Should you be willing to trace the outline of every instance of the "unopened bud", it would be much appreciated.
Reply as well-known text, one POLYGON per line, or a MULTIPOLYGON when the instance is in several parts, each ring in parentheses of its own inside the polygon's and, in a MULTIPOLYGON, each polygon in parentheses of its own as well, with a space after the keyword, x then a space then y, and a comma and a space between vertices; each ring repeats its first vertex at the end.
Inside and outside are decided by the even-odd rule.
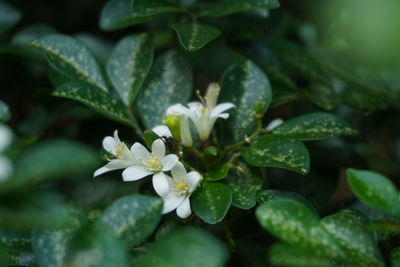
POLYGON ((259 101, 257 101, 254 106, 254 109, 256 113, 256 118, 259 119, 263 117, 265 106, 263 102, 259 101))
POLYGON ((165 123, 168 127, 171 132, 172 136, 177 140, 180 140, 181 137, 180 132, 180 120, 179 116, 175 115, 168 115, 165 119, 165 123))
POLYGON ((217 158, 218 154, 218 149, 214 146, 209 146, 203 151, 203 155, 205 159, 209 162, 211 162, 215 160, 217 158))

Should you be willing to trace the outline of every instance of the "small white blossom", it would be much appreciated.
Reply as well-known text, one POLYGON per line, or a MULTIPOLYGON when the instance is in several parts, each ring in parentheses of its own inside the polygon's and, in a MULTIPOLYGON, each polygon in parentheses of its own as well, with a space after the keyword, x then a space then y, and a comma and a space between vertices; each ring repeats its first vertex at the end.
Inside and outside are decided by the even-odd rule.
POLYGON ((266 126, 266 130, 271 130, 283 123, 283 120, 280 118, 278 118, 273 120, 266 126))
POLYGON ((180 123, 180 131, 181 141, 183 145, 187 147, 191 147, 193 144, 192 136, 190 131, 189 120, 189 113, 190 113, 189 109, 181 104, 177 104, 170 106, 167 110, 166 115, 175 115, 179 117, 180 123))
POLYGON ((131 148, 134 158, 140 163, 136 166, 129 167, 123 171, 122 175, 124 181, 135 181, 141 179, 145 177, 153 174, 153 178, 152 180, 155 191, 160 195, 164 195, 168 193, 169 189, 169 185, 167 180, 167 176, 163 173, 166 171, 170 171, 175 165, 178 161, 178 157, 173 154, 165 155, 166 149, 164 142, 160 139, 158 139, 153 142, 152 147, 152 152, 149 152, 143 145, 139 143, 135 143, 131 148))
POLYGON ((155 127, 151 130, 155 133, 160 137, 172 137, 172 134, 168 127, 165 125, 159 125, 155 127))
POLYGON ((206 95, 204 99, 205 104, 198 102, 192 102, 188 103, 189 109, 189 117, 193 122, 198 132, 199 136, 201 140, 207 140, 214 125, 216 120, 219 118, 227 119, 229 116, 229 114, 224 112, 229 109, 234 107, 235 105, 231 103, 223 103, 216 105, 220 90, 220 86, 216 83, 211 83, 208 88, 206 95))
POLYGON ((182 163, 178 162, 171 171, 172 177, 168 177, 169 186, 170 190, 167 194, 161 196, 164 202, 162 214, 168 213, 176 209, 177 215, 183 219, 188 217, 191 213, 190 201, 189 199, 191 195, 198 185, 202 178, 198 172, 193 171, 188 174, 182 163))
POLYGON ((108 136, 103 139, 103 146, 106 151, 114 156, 116 158, 110 160, 109 163, 95 171, 94 177, 113 170, 122 169, 129 167, 133 165, 138 165, 139 163, 134 157, 132 152, 126 145, 126 144, 120 141, 117 129, 114 133, 114 137, 108 136))

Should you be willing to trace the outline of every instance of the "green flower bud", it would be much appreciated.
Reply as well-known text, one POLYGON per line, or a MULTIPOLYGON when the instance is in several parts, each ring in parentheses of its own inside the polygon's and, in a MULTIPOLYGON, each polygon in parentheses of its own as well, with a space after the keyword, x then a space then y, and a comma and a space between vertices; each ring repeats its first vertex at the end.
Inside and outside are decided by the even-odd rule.
POLYGON ((168 115, 165 119, 165 123, 168 127, 171 132, 172 136, 177 140, 179 140, 181 139, 180 130, 180 117, 176 115, 168 115))
POLYGON ((264 103, 260 101, 257 101, 254 106, 254 109, 256 113, 256 118, 262 118, 263 116, 264 110, 265 106, 264 108, 264 103))
POLYGON ((217 158, 218 154, 218 149, 214 146, 209 146, 203 151, 203 155, 205 159, 209 162, 211 162, 215 160, 217 158))

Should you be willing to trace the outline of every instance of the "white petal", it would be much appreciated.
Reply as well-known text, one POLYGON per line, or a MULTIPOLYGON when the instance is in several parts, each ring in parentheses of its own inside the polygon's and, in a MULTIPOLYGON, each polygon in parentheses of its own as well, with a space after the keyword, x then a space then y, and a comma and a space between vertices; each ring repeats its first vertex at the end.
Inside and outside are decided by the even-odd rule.
POLYGON ((159 196, 165 196, 169 191, 169 183, 167 179, 172 179, 170 178, 162 172, 160 172, 153 175, 152 181, 154 189, 159 196))
POLYGON ((187 177, 189 185, 189 192, 192 193, 197 187, 202 179, 202 177, 198 172, 194 171, 193 171, 189 173, 188 172, 187 177))
POLYGON ((136 142, 131 148, 131 150, 135 159, 143 163, 143 162, 147 162, 146 163, 151 159, 151 155, 149 151, 141 144, 136 142))
POLYGON ((11 174, 13 170, 13 167, 11 162, 8 158, 1 156, 0 157, 0 181, 3 181, 7 179, 11 174))
POLYGON ((113 159, 107 164, 105 165, 109 168, 114 169, 120 169, 130 167, 136 165, 138 165, 136 161, 134 160, 125 160, 113 159))
POLYGON ((168 171, 172 169, 178 161, 179 159, 176 155, 172 154, 170 154, 162 158, 161 163, 162 167, 162 171, 168 171))
POLYGON ((115 139, 113 137, 109 136, 108 136, 104 138, 102 143, 105 150, 110 153, 114 155, 115 157, 115 151, 117 150, 116 143, 115 139))
POLYGON ((212 111, 210 115, 210 117, 216 117, 225 111, 231 108, 235 107, 235 105, 231 103, 222 103, 215 106, 215 107, 212 111))
POLYGON ((171 137, 172 135, 168 127, 164 125, 160 125, 155 127, 151 130, 155 133, 160 137, 164 136, 168 137, 171 137))
POLYGON ((190 110, 181 104, 176 104, 171 106, 167 109, 167 110, 166 114, 169 115, 187 115, 189 111, 190 110))
POLYGON ((170 191, 168 194, 162 197, 163 199, 163 209, 162 213, 164 214, 170 212, 178 207, 182 202, 185 198, 185 196, 178 196, 175 191, 170 191))
POLYGON ((191 211, 190 202, 188 197, 186 197, 184 201, 178 206, 176 211, 178 216, 183 219, 184 219, 190 216, 191 215, 191 211))
POLYGON ((204 98, 206 102, 207 106, 207 108, 214 108, 217 102, 218 97, 220 92, 220 88, 219 84, 214 82, 214 83, 209 84, 206 94, 204 98))
POLYGON ((266 128, 266 130, 271 130, 283 123, 283 120, 280 118, 276 118, 278 119, 275 119, 268 124, 266 128))
POLYGON ((116 143, 121 143, 120 139, 118 135, 118 130, 115 130, 114 133, 114 138, 116 143))
POLYGON ((177 162, 175 166, 172 168, 171 173, 174 179, 174 180, 179 181, 184 180, 184 181, 188 180, 187 172, 184 166, 181 162, 177 162))
POLYGON ((143 178, 147 176, 152 174, 153 172, 148 171, 144 166, 131 166, 123 171, 122 176, 124 181, 135 181, 143 178))
POLYGON ((188 118, 185 116, 181 116, 180 119, 180 133, 182 141, 182 144, 187 147, 191 147, 193 143, 193 142, 190 129, 189 122, 188 118))
POLYGON ((10 144, 12 140, 12 135, 13 137, 12 131, 5 125, 0 123, 0 152, 1 152, 7 148, 10 144))
POLYGON ((158 159, 162 159, 165 155, 166 149, 164 142, 160 139, 156 139, 152 144, 152 152, 151 154, 158 159))
POLYGON ((187 104, 189 108, 194 110, 195 109, 199 109, 203 107, 203 104, 202 103, 197 101, 192 101, 194 102, 190 102, 187 104))
POLYGON ((94 172, 93 177, 95 177, 110 171, 115 170, 115 169, 107 167, 108 166, 104 166, 98 169, 94 172))

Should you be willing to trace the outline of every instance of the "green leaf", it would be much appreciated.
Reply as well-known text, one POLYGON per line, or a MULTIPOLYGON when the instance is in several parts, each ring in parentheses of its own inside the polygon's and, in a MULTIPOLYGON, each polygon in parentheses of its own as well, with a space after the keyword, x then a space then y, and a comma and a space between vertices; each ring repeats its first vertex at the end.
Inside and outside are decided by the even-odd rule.
POLYGON ((236 64, 230 67, 224 74, 222 78, 222 88, 220 102, 232 102, 236 107, 228 120, 234 140, 237 141, 243 139, 254 130, 256 123, 256 113, 254 108, 257 101, 261 103, 261 109, 265 112, 271 103, 272 95, 270 84, 266 75, 251 61, 248 60, 241 63, 236 64))
POLYGON ((191 198, 191 202, 194 213, 204 221, 210 224, 214 224, 222 221, 226 214, 231 204, 232 200, 232 191, 227 185, 219 183, 204 183, 201 188, 196 191, 191 198))
POLYGON ((156 60, 140 94, 137 99, 137 107, 146 128, 150 129, 158 125, 163 121, 167 108, 171 105, 178 103, 186 103, 190 97, 192 92, 192 73, 190 64, 180 55, 175 51, 172 50, 162 55, 156 60))
POLYGON ((206 231, 188 227, 174 231, 161 238, 149 247, 149 252, 141 255, 135 264, 135 266, 144 267, 164 267, 187 266, 198 266, 217 267, 224 266, 228 258, 228 253, 223 243, 206 231))
POLYGON ((9 109, 9 107, 6 103, 1 100, 0 101, 0 122, 5 122, 9 120, 11 116, 9 109))
POLYGON ((207 172, 205 176, 205 180, 210 181, 216 181, 220 180, 224 178, 228 175, 229 169, 230 169, 228 165, 220 165, 207 172))
POLYGON ((153 46, 149 34, 138 34, 136 35, 131 35, 124 38, 116 45, 107 63, 107 72, 115 88, 125 105, 129 105, 132 104, 138 93, 150 69, 153 59, 153 46))
POLYGON ((232 205, 239 208, 245 209, 249 209, 253 207, 256 203, 257 193, 262 187, 262 182, 263 182, 261 173, 259 169, 251 166, 240 160, 237 165, 238 169, 232 169, 227 179, 228 186, 232 189, 232 205))
MULTIPOLYGON (((301 88, 300 91, 302 93, 309 99, 318 106, 326 110, 331 110, 335 108, 338 104, 339 100, 335 92, 331 87, 321 84, 312 84, 307 88, 301 88)), ((350 96, 347 97, 351 98, 350 96)))
POLYGON ((280 5, 278 0, 219 0, 214 3, 206 8, 203 8, 199 13, 200 16, 213 17, 217 17, 224 16, 235 13, 260 8, 272 9, 279 8, 280 5))
POLYGON ((0 3, 0 33, 2 33, 8 30, 14 26, 20 20, 22 16, 20 12, 6 2, 1 0, 0 3))
POLYGON ((323 226, 334 238, 342 247, 347 256, 346 259, 347 263, 363 266, 384 266, 380 253, 368 230, 364 224, 356 217, 348 213, 337 213, 320 220, 323 226))
POLYGON ((2 186, 2 189, 9 189, 22 186, 28 186, 42 182, 50 179, 54 179, 60 177, 70 177, 79 174, 91 173, 98 163, 98 155, 90 148, 80 143, 59 139, 53 139, 53 140, 35 144, 21 154, 17 159, 14 166, 15 171, 12 177, 5 182, 2 186))
POLYGON ((308 267, 337 267, 336 263, 333 261, 320 256, 317 256, 307 251, 302 250, 301 247, 293 246, 287 244, 282 242, 275 242, 269 249, 268 253, 268 257, 269 263, 273 266, 285 266, 308 267))
POLYGON ((400 265, 400 247, 398 247, 393 249, 392 249, 390 253, 390 257, 391 265, 393 267, 399 267, 400 265))
POLYGON ((161 198, 142 195, 132 195, 123 197, 117 200, 107 208, 101 216, 100 221, 114 232, 114 234, 127 242, 129 246, 134 246, 138 245, 144 241, 151 235, 160 221, 162 208, 163 204, 161 198))
POLYGON ((170 26, 175 30, 184 49, 193 52, 198 50, 210 42, 218 37, 222 33, 219 29, 209 25, 204 24, 200 24, 196 22, 192 23, 175 23, 170 26))
POLYGON ((108 91, 106 84, 99 66, 89 48, 80 41, 67 35, 57 34, 50 34, 31 42, 31 45, 39 49, 44 53, 49 64, 58 71, 71 78, 77 80, 90 84, 104 91, 108 91))
POLYGON ((251 165, 262 167, 275 167, 288 169, 303 174, 308 174, 310 161, 308 152, 303 143, 295 139, 289 137, 269 135, 266 135, 250 143, 249 147, 243 149, 241 153, 243 158, 251 165))
POLYGON ((144 140, 148 148, 151 149, 152 145, 154 141, 160 138, 156 133, 150 130, 145 130, 144 133, 144 140))
POLYGON ((167 0, 154 0, 150 1, 144 0, 112 0, 106 4, 102 11, 100 21, 100 27, 104 30, 114 30, 137 24, 143 23, 154 19, 154 18, 176 12, 186 12, 181 7, 167 0))
POLYGON ((105 116, 116 121, 123 123, 127 125, 132 125, 132 120, 129 115, 125 110, 123 104, 114 99, 111 95, 96 88, 88 84, 72 81, 64 84, 53 92, 53 95, 70 99, 76 100, 86 105, 105 116))
POLYGON ((393 182, 386 177, 378 173, 365 170, 347 169, 348 182, 353 192, 361 201, 370 206, 384 212, 394 216, 400 219, 400 203, 397 190, 393 182))
POLYGON ((329 233, 327 233, 320 223, 318 218, 307 206, 302 203, 291 199, 279 198, 263 204, 256 209, 256 216, 260 224, 267 230, 275 236, 293 246, 301 247, 303 250, 311 252, 315 255, 325 257, 328 259, 344 259, 344 253, 342 249, 329 233))
POLYGON ((317 140, 337 136, 349 135, 353 135, 358 132, 353 128, 346 122, 340 118, 334 115, 329 113, 318 112, 303 115, 286 121, 282 124, 273 129, 272 133, 275 134, 292 137, 301 140, 305 141, 310 140, 317 140))

